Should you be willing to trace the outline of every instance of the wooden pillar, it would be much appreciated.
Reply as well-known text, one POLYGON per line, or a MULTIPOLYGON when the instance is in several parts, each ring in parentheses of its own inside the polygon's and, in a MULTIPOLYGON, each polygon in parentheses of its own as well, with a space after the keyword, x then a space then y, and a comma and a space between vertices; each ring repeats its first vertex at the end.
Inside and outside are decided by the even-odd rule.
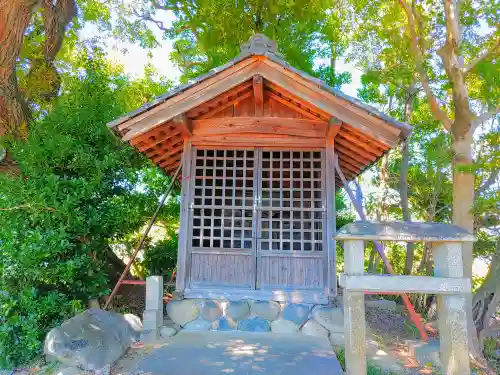
POLYGON ((335 297, 337 293, 336 262, 336 242, 334 238, 336 231, 335 193, 335 174, 334 149, 333 138, 332 141, 327 143, 326 150, 326 175, 325 179, 326 183, 326 229, 327 243, 327 276, 329 292, 329 297, 335 297))
MULTIPOLYGON (((438 305, 441 362, 442 362, 442 375, 470 375, 470 369, 468 345, 466 305, 467 298, 462 294, 456 294, 452 295, 438 295, 437 299, 438 305)), ((447 242, 445 243, 438 243, 433 246, 433 252, 435 268, 435 276, 454 278, 463 278, 462 243, 456 242, 447 242)))
MULTIPOLYGON (((364 295, 364 292, 351 292, 344 290, 344 318, 345 340, 345 353, 346 375, 355 375, 366 374, 367 370, 366 355, 366 340, 365 333, 366 329, 364 295)), ((349 276, 362 276, 364 272, 364 240, 344 240, 344 249, 345 274, 349 276)))
POLYGON ((190 227, 190 199, 191 183, 192 145, 191 140, 185 138, 182 159, 182 173, 181 196, 180 223, 178 245, 178 255, 176 281, 176 291, 182 294, 185 290, 188 277, 188 269, 189 264, 188 257, 189 242, 191 238, 190 227))

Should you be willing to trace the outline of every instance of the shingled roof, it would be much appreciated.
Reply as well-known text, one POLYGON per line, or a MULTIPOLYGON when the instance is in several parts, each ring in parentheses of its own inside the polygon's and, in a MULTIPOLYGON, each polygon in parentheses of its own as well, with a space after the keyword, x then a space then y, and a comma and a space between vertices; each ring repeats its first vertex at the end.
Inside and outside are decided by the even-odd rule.
POLYGON ((192 136, 192 122, 201 118, 216 117, 218 112, 245 99, 250 100, 252 79, 257 76, 263 78, 264 88, 273 99, 297 111, 300 117, 337 124, 339 128, 335 135, 335 148, 347 177, 351 179, 379 158, 385 152, 411 133, 411 127, 388 116, 368 105, 291 66, 278 55, 275 42, 260 34, 256 34, 241 47, 241 54, 226 64, 216 68, 184 85, 178 87, 135 110, 113 121, 108 124, 120 137, 144 153, 162 168, 171 174, 180 161, 184 140, 192 136))

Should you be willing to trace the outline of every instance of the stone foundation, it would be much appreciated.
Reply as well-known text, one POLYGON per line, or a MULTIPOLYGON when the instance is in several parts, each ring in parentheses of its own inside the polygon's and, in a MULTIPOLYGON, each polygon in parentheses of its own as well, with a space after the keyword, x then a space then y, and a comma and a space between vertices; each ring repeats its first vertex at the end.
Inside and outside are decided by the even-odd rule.
POLYGON ((181 329, 193 331, 205 330, 222 331, 272 332, 282 334, 301 334, 331 338, 336 345, 343 340, 344 328, 343 307, 327 307, 323 305, 317 305, 297 303, 281 303, 270 301, 245 300, 235 301, 204 299, 171 300, 166 306, 167 313, 171 320, 181 329))

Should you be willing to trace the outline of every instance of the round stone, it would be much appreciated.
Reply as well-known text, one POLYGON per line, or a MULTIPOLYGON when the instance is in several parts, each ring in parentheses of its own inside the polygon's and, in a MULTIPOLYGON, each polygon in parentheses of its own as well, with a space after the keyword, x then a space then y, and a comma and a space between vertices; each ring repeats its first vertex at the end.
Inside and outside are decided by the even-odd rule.
POLYGON ((169 316, 174 323, 178 324, 183 327, 188 323, 198 318, 200 313, 200 309, 199 305, 192 300, 171 300, 166 306, 166 310, 169 316))
POLYGON ((205 331, 210 329, 212 324, 211 322, 201 319, 197 319, 195 320, 190 322, 186 324, 183 328, 184 330, 189 331, 205 331))
POLYGON ((226 317, 230 318, 235 321, 239 321, 244 319, 249 315, 250 309, 248 302, 246 300, 243 300, 239 301, 232 301, 228 302, 226 308, 225 313, 226 317))
POLYGON ((211 328, 212 330, 221 331, 231 331, 236 329, 237 328, 237 324, 230 318, 224 317, 220 317, 213 322, 211 328))
POLYGON ((306 322, 309 316, 310 309, 308 305, 302 304, 287 304, 284 308, 281 314, 281 318, 291 321, 295 323, 299 326, 306 322))
POLYGON ((330 343, 334 346, 345 346, 345 340, 344 333, 342 333, 332 332, 329 337, 330 343))
POLYGON ((311 319, 304 324, 301 330, 302 333, 306 335, 321 337, 328 338, 329 334, 328 330, 325 328, 320 324, 314 320, 311 319))
POLYGON ((296 333, 298 330, 298 325, 292 321, 283 319, 279 319, 274 321, 271 323, 271 330, 273 333, 284 334, 296 333))
POLYGON ((325 328, 331 332, 344 333, 344 318, 342 309, 338 307, 331 308, 329 307, 322 307, 318 306, 313 309, 312 313, 313 319, 320 324, 325 328))
POLYGON ((253 317, 240 321, 238 325, 238 329, 242 331, 253 332, 269 332, 271 329, 268 322, 264 319, 260 317, 253 317))
POLYGON ((170 337, 175 335, 177 332, 176 328, 172 326, 163 326, 159 328, 159 332, 161 337, 164 338, 170 337))
POLYGON ((275 320, 279 314, 281 309, 279 303, 271 301, 254 301, 251 305, 251 314, 254 316, 258 316, 270 321, 275 320))
POLYGON ((207 300, 203 303, 203 307, 201 309, 201 317, 205 320, 212 322, 214 321, 222 315, 222 309, 219 302, 217 301, 211 300, 207 300))

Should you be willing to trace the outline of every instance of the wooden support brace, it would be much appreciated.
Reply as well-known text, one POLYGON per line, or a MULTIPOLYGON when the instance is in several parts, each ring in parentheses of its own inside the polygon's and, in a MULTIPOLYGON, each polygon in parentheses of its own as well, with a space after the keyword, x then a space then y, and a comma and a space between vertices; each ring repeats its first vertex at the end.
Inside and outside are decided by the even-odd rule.
POLYGON ((264 95, 263 80, 262 76, 258 75, 257 75, 253 77, 253 90, 254 94, 255 112, 255 117, 259 117, 263 116, 264 104, 264 95))

